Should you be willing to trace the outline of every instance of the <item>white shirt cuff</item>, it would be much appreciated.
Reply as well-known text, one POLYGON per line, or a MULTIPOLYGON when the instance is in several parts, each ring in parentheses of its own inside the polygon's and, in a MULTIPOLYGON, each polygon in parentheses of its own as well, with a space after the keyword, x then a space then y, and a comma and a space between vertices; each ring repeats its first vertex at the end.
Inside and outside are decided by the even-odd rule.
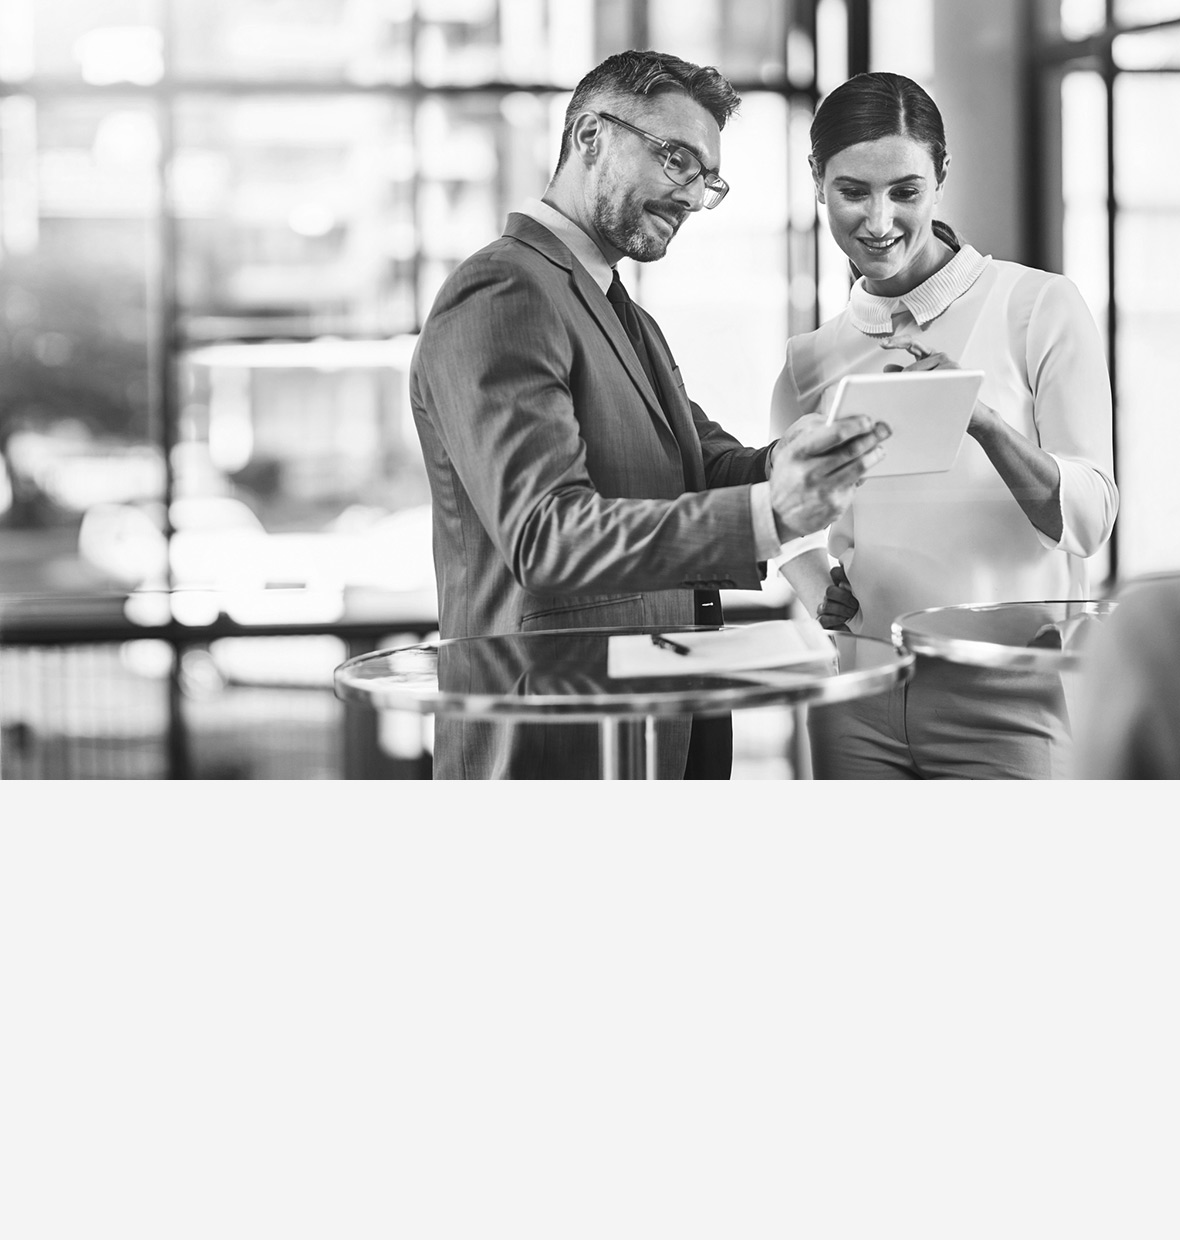
POLYGON ((757 560, 768 560, 779 553, 781 544, 778 535, 770 494, 770 485, 768 481, 751 484, 750 495, 751 517, 755 539, 756 555, 757 560))
POLYGON ((767 576, 778 572, 784 564, 809 551, 818 549, 827 552, 829 528, 825 528, 807 535, 782 543, 775 555, 767 559, 767 576))
POLYGON ((1118 491, 1113 482, 1087 462, 1071 460, 1051 453, 1059 468, 1059 499, 1063 530, 1060 542, 1054 542, 1039 530, 1035 531, 1041 544, 1050 550, 1060 550, 1079 557, 1088 557, 1096 553, 1109 539, 1119 507, 1118 491))

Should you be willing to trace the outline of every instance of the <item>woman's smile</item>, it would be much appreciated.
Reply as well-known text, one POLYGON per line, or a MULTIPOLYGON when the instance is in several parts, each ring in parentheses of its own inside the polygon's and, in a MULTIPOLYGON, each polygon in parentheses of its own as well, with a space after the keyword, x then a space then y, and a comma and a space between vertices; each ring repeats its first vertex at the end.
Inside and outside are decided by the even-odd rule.
POLYGON ((863 237, 859 238, 860 243, 872 256, 879 256, 889 253, 901 239, 900 235, 888 238, 878 239, 863 237))
POLYGON ((862 238, 861 242, 870 249, 882 251, 892 247, 900 238, 900 236, 893 237, 876 239, 877 238, 862 238))

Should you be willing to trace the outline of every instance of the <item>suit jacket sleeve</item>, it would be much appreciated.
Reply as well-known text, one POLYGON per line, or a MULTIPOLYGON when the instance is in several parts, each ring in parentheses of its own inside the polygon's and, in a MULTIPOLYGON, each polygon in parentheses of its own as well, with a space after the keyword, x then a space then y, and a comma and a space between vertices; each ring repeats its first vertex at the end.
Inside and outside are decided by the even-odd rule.
MULTIPOLYGON (((425 411, 460 485, 517 582, 527 590, 547 594, 690 588, 706 580, 727 580, 742 588, 758 588, 759 579, 747 484, 682 494, 651 428, 636 412, 637 395, 621 368, 602 364, 606 340, 595 355, 587 351, 585 336, 597 328, 554 293, 554 276, 537 265, 486 252, 461 267, 445 285, 424 328, 412 370, 412 398, 418 415, 425 411)), ((729 460, 740 446, 701 414, 702 446, 713 467, 708 479, 755 481, 759 471, 754 454, 741 457, 741 468, 729 460)))

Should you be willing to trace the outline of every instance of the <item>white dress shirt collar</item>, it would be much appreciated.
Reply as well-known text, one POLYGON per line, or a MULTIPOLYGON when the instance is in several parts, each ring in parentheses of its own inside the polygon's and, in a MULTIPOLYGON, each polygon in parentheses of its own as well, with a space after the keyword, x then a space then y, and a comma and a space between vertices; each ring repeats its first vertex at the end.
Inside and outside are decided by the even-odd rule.
POLYGON ((849 315, 854 327, 867 334, 889 334, 893 332, 892 316, 902 309, 908 310, 918 325, 924 325, 939 316, 979 278, 990 260, 990 256, 981 256, 971 245, 963 245, 948 263, 911 291, 899 297, 882 297, 866 292, 864 276, 855 281, 850 294, 849 315))
POLYGON ((605 293, 612 282, 613 270, 592 238, 576 224, 554 208, 539 199, 528 198, 518 209, 520 213, 528 216, 548 229, 569 249, 605 293))

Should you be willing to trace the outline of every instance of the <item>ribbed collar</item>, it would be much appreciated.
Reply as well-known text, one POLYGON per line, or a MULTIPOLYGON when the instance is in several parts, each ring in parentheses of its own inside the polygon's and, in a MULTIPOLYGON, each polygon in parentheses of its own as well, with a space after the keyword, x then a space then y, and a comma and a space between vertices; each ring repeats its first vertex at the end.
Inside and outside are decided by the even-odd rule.
POLYGON ((919 325, 924 325, 942 313, 977 280, 988 264, 991 256, 982 256, 971 245, 963 245, 947 264, 909 292, 898 297, 882 297, 867 293, 863 276, 855 282, 850 293, 849 310, 851 323, 865 334, 890 334, 893 330, 892 317, 901 308, 907 309, 919 325))

